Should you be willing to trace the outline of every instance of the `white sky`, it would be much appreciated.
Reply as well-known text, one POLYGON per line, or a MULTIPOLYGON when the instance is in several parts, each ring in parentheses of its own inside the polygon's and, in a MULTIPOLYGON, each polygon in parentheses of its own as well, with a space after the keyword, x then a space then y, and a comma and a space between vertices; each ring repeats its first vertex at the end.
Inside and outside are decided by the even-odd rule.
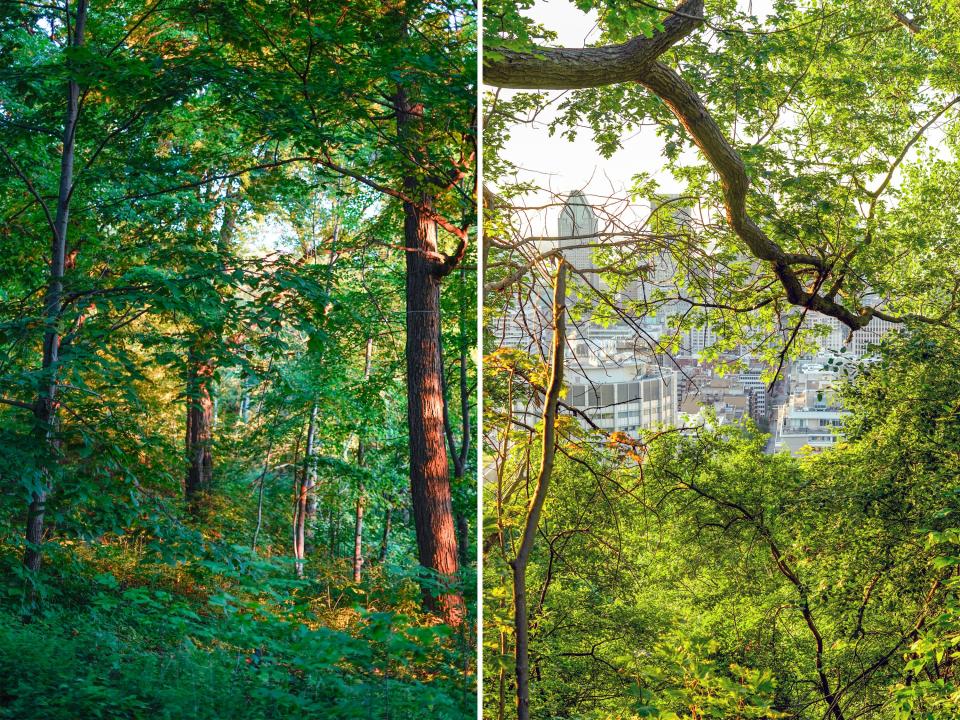
MULTIPOLYGON (((622 140, 623 147, 609 159, 603 158, 597 150, 590 129, 581 130, 574 142, 548 134, 547 123, 556 115, 548 108, 535 123, 515 125, 505 149, 507 156, 522 170, 521 179, 535 182, 549 192, 531 194, 527 199, 530 205, 542 204, 552 193, 565 193, 575 189, 583 189, 588 195, 625 197, 633 176, 643 171, 657 179, 661 193, 675 193, 684 189, 670 174, 661 170, 664 164, 663 145, 652 126, 641 128, 622 140)), ((584 14, 570 0, 538 0, 527 16, 557 33, 556 46, 580 47, 597 39, 596 13, 584 14)), ((528 232, 539 235, 555 235, 559 210, 555 209, 538 214, 528 232)), ((738 0, 739 9, 762 17, 772 9, 772 0, 738 0)), ((624 211, 624 220, 646 216, 646 208, 635 208, 634 212, 624 211)), ((506 98, 514 91, 502 90, 500 96, 506 98)), ((556 99, 562 93, 552 92, 549 96, 556 99)))

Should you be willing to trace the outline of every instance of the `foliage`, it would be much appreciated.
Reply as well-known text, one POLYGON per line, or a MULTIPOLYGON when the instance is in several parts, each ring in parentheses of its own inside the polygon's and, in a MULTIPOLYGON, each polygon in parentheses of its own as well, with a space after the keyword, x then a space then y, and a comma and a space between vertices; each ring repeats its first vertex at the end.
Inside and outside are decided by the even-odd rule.
POLYGON ((665 717, 944 718, 956 716, 954 539, 957 495, 958 267, 956 181, 959 165, 956 4, 937 0, 740 3, 724 0, 690 3, 689 31, 658 56, 659 66, 625 77, 609 58, 630 54, 619 42, 638 43, 681 15, 659 3, 576 2, 604 55, 552 52, 551 24, 531 21, 530 2, 497 2, 486 5, 486 59, 505 88, 573 83, 563 91, 489 92, 485 118, 488 327, 517 348, 488 347, 484 381, 490 482, 485 489, 486 668, 485 706, 491 717, 511 717, 513 636, 509 562, 540 450, 535 418, 543 377, 543 263, 556 247, 529 231, 568 197, 542 188, 508 151, 516 127, 540 125, 556 144, 590 141, 608 159, 639 133, 647 133, 679 195, 665 198, 656 179, 637 172, 628 191, 594 203, 602 236, 590 250, 599 273, 581 272, 570 295, 572 323, 621 324, 632 331, 644 362, 669 365, 687 331, 709 327, 719 339, 697 359, 719 373, 749 359, 767 366, 769 382, 844 313, 856 323, 882 317, 897 327, 879 347, 876 362, 844 363, 846 420, 836 447, 808 458, 764 454, 766 438, 751 426, 652 430, 637 439, 580 429, 575 407, 561 413, 557 462, 528 575, 532 717, 665 717), (660 338, 650 338, 647 322, 674 314, 660 338), (761 236, 795 259, 757 251, 761 236), (831 319, 818 314, 814 298, 836 303, 831 319), (787 265, 795 268, 800 292, 783 281, 787 265), (624 211, 629 204, 650 203, 650 213, 624 211), (618 82, 603 78, 607 61, 618 82))
MULTIPOLYGON (((530 568, 532 699, 535 711, 545 717, 823 717, 833 702, 843 716, 950 718, 955 713, 954 658, 957 639, 954 551, 958 489, 956 479, 958 381, 955 339, 951 333, 921 330, 887 338, 880 359, 851 377, 842 395, 850 414, 840 443, 817 456, 764 455, 765 437, 750 427, 728 426, 693 432, 651 433, 642 444, 582 430, 570 417, 562 418, 557 466, 530 568)), ((485 567, 486 668, 485 703, 491 716, 501 717, 501 690, 508 704, 511 692, 512 624, 506 561, 526 499, 525 481, 540 452, 521 426, 510 434, 510 452, 485 497, 485 532, 492 544, 485 567)), ((521 362, 499 364, 487 388, 496 398, 507 392, 505 371, 520 368, 521 362)))
MULTIPOLYGON (((474 109, 475 19, 472 5, 460 3, 264 3, 123 0, 115 3, 0 3, 0 438, 2 585, 0 624, 1 717, 405 717, 421 711, 440 718, 470 717, 475 676, 470 621, 455 630, 423 610, 420 587, 440 584, 419 563, 409 490, 404 332, 403 180, 426 182, 454 166, 462 173, 437 200, 436 211, 460 227, 472 218, 473 202, 464 184, 470 173, 474 109), (409 84, 428 107, 416 153, 393 131, 397 83, 409 84), (294 566, 293 534, 296 490, 308 477, 317 480, 309 501, 303 578, 294 566), (26 508, 47 490, 41 542, 25 542, 26 508), (73 151, 63 137, 71 86, 79 97, 73 151), (21 566, 25 551, 43 553, 39 572, 21 566), (47 418, 37 410, 52 384, 57 398, 47 418), (359 534, 362 579, 353 580, 354 541, 359 534), (195 471, 204 479, 195 498, 184 480, 195 471), (65 244, 62 278, 55 272, 57 240, 65 244), (66 229, 59 237, 54 218, 63 216, 66 229), (48 358, 51 336, 59 357, 48 358)), ((474 283, 465 272, 444 285, 444 360, 450 368, 449 413, 456 437, 462 419, 475 427, 474 283)), ((471 454, 454 490, 454 511, 466 521, 476 508, 471 454)), ((472 536, 460 537, 466 562, 456 588, 471 591, 472 536)))

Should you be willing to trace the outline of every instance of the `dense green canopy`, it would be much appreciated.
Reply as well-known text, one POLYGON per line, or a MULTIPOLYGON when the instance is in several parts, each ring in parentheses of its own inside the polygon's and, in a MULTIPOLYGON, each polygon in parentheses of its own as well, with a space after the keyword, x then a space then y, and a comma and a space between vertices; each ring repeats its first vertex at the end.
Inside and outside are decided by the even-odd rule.
POLYGON ((1 656, 0 717, 402 717, 424 712, 439 718, 464 718, 473 712, 474 486, 471 435, 475 426, 473 195, 476 23, 470 3, 197 2, 180 0, 96 2, 0 4, 0 476, 1 656), (450 256, 435 329, 448 379, 443 389, 452 462, 441 452, 439 515, 446 519, 455 572, 426 556, 409 452, 423 441, 408 432, 405 334, 408 329, 404 220, 421 214, 441 228, 436 252, 450 256), (400 92, 420 107, 416 135, 398 132, 400 92), (437 616, 437 597, 458 598, 459 612, 437 616))

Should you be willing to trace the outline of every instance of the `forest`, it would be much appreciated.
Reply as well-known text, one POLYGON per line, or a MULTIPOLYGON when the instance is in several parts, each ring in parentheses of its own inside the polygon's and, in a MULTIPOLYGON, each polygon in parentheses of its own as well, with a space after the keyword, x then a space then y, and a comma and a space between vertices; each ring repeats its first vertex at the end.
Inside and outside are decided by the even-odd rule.
POLYGON ((854 720, 949 720, 960 716, 960 481, 960 265, 960 6, 951 0, 683 1, 676 4, 579 0, 581 47, 560 44, 560 13, 542 3, 490 0, 484 4, 484 257, 483 649, 485 718, 598 718, 854 720), (723 390, 753 367, 762 367, 760 398, 783 399, 804 374, 830 375, 832 385, 801 397, 821 414, 819 446, 771 452, 783 428, 772 417, 720 421, 718 403, 672 425, 655 421, 626 431, 585 377, 600 377, 587 365, 619 327, 615 351, 646 362, 657 379, 697 372, 723 390), (633 137, 643 132, 663 172, 635 171, 625 188, 592 193, 593 220, 582 222, 586 202, 536 173, 550 158, 522 154, 512 137, 533 138, 534 128, 551 154, 589 143, 601 157, 643 164, 633 137), (560 214, 559 235, 544 239, 538 217, 549 208, 560 214), (699 337, 694 360, 679 357, 699 337))
POLYGON ((0 3, 0 672, 0 718, 473 718, 476 704, 476 227, 476 9, 461 0, 332 3, 313 0, 12 0, 0 3))

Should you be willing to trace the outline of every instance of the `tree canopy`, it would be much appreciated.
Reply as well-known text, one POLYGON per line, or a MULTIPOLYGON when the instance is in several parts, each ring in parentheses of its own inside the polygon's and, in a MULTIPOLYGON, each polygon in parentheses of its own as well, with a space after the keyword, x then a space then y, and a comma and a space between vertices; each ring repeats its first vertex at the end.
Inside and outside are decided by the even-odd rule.
POLYGON ((475 488, 472 434, 476 424, 474 194, 476 20, 470 3, 201 2, 170 0, 104 3, 5 3, 0 6, 0 451, 5 482, 0 517, 4 587, 0 631, 3 717, 404 717, 418 711, 449 719, 470 716, 474 703, 475 488), (410 306, 410 256, 429 265, 430 318, 410 306), (407 406, 427 396, 436 414, 426 430, 413 422, 407 406), (412 354, 405 337, 412 334, 434 344, 412 354))
POLYGON ((589 47, 555 47, 553 27, 531 20, 532 3, 486 2, 484 80, 491 88, 484 108, 486 345, 484 371, 487 484, 484 489, 485 707, 491 717, 827 718, 948 718, 956 715, 955 472, 958 246, 954 175, 958 166, 957 8, 950 2, 773 2, 768 5, 688 0, 669 8, 652 3, 576 2, 597 28, 589 47), (697 360, 718 373, 742 366, 744 356, 763 363, 772 384, 836 322, 850 337, 881 320, 892 329, 865 362, 845 362, 836 389, 843 420, 834 446, 815 455, 767 453, 768 437, 750 421, 723 425, 707 413, 696 427, 645 427, 632 436, 603 429, 565 390, 550 413, 550 378, 559 363, 577 371, 584 327, 625 326, 650 362, 670 366, 682 333, 708 329, 717 339, 697 360), (531 233, 532 217, 571 198, 546 191, 509 153, 511 133, 538 122, 560 153, 568 142, 590 143, 609 157, 637 132, 656 134, 663 145, 662 164, 682 190, 666 198, 655 178, 638 171, 623 195, 595 201, 599 229, 551 240, 531 233), (548 284, 565 266, 570 275, 562 328, 548 284), (644 321, 678 307, 662 334, 652 338, 644 321), (576 267, 564 254, 588 247, 592 267, 576 267), (543 458, 555 454, 548 492, 541 495, 543 458), (522 579, 515 568, 531 531, 535 536, 522 579), (654 277, 665 256, 674 264, 671 279, 654 277), (619 209, 644 201, 651 210, 629 216, 619 209), (558 332, 568 344, 566 356, 554 352, 558 332))

